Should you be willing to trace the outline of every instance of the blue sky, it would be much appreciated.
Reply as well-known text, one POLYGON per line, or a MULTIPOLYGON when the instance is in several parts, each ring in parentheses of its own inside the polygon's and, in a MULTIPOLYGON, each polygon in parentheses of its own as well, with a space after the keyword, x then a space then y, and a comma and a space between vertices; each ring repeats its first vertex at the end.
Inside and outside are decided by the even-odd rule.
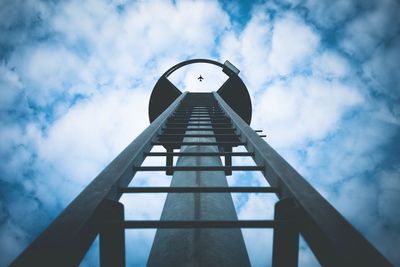
MULTIPOLYGON (((292 164, 306 179, 395 265, 400 266, 398 247, 400 243, 400 157, 399 104, 400 96, 400 2, 394 0, 372 1, 350 0, 328 1, 313 0, 261 1, 170 1, 67 1, 1 0, 0 5, 0 214, 0 267, 9 264, 115 156, 148 125, 147 104, 152 89, 159 76, 169 67, 183 60, 200 57, 224 61, 228 59, 241 70, 240 75, 248 87, 253 103, 253 128, 264 129, 268 136, 266 140, 292 164)), ((170 78, 181 88, 195 90, 216 89, 225 79, 211 67, 199 64, 184 69, 170 78), (200 72, 206 78, 203 84, 195 81, 200 72)), ((257 194, 237 195, 234 199, 240 219, 271 218, 274 199, 257 194)), ((123 197, 128 218, 158 218, 165 196, 123 197)), ((271 233, 246 230, 244 235, 253 266, 268 266, 271 233)), ((127 248, 135 249, 137 256, 127 259, 131 265, 141 266, 145 263, 154 230, 127 232, 127 248)), ((231 184, 263 184, 262 178, 239 173, 229 179, 231 184)), ((137 184, 169 184, 169 179, 154 175, 134 178, 137 184)), ((299 257, 303 267, 315 265, 314 258, 303 248, 299 257)), ((93 249, 83 265, 93 266, 96 256, 93 249)))

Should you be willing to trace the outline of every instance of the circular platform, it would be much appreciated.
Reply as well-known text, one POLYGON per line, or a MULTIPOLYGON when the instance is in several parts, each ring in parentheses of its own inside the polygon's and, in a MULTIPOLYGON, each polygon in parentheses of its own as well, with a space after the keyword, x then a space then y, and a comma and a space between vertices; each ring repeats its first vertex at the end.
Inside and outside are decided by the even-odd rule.
POLYGON ((164 110, 168 108, 171 103, 183 93, 173 84, 168 80, 168 76, 177 70, 189 64, 202 63, 206 63, 215 65, 221 68, 224 73, 229 77, 226 81, 217 91, 217 92, 232 109, 246 122, 250 125, 252 114, 252 106, 250 97, 247 88, 241 79, 237 74, 239 71, 232 65, 228 61, 223 64, 214 60, 204 59, 192 59, 181 62, 175 65, 166 71, 159 79, 153 89, 149 103, 149 118, 150 122, 154 121, 164 110))

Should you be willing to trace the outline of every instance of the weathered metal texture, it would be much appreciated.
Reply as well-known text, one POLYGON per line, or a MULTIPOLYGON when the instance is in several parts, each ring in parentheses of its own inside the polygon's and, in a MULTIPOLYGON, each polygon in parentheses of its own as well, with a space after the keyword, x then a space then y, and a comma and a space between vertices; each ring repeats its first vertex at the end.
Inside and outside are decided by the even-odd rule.
POLYGON ((157 134, 160 133, 168 118, 178 106, 186 94, 183 94, 173 102, 164 113, 160 116, 148 127, 129 145, 88 185, 48 227, 10 266, 74 266, 78 265, 93 241, 99 231, 99 223, 101 223, 103 217, 102 204, 105 199, 118 200, 121 194, 117 188, 127 186, 135 173, 134 166, 140 166, 145 157, 143 152, 149 152, 152 146, 152 141, 157 134))
POLYGON ((316 257, 323 266, 392 266, 388 260, 384 257, 348 222, 289 164, 253 130, 249 126, 241 117, 236 114, 233 110, 215 91, 213 94, 224 111, 231 119, 234 126, 240 134, 241 141, 246 143, 247 150, 254 153, 253 158, 258 166, 265 166, 263 173, 271 186, 276 187, 280 187, 280 193, 277 197, 293 198, 298 206, 299 210, 296 219, 301 233, 304 237, 316 257))
MULTIPOLYGON (((156 224, 158 228, 164 224, 171 228, 191 226, 196 229, 158 229, 153 244, 148 261, 147 266, 230 266, 250 266, 249 260, 243 238, 240 229, 213 229, 195 228, 217 225, 222 226, 216 221, 237 221, 236 213, 230 193, 185 193, 169 193, 166 200, 161 217, 161 222, 156 224), (191 224, 184 223, 191 220, 191 224)), ((171 187, 228 187, 224 171, 174 171, 171 187)), ((219 156, 180 156, 176 165, 182 167, 195 166, 222 166, 219 156)), ((181 152, 218 152, 218 148, 214 146, 194 146, 181 146, 181 152)), ((185 137, 183 141, 192 142, 216 142, 214 137, 185 137)), ((190 126, 194 129, 198 129, 195 134, 204 134, 200 126, 190 126)), ((232 225, 228 222, 227 226, 232 225)))

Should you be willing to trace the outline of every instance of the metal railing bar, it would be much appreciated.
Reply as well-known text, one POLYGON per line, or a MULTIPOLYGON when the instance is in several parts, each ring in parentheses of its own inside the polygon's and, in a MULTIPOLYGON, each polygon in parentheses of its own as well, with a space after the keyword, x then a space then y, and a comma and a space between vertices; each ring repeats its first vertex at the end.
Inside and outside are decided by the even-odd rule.
POLYGON ((129 229, 136 228, 134 229, 140 228, 197 228, 273 228, 282 224, 288 223, 287 221, 267 220, 248 220, 226 221, 221 220, 213 221, 215 220, 199 221, 162 221, 128 220, 124 222, 124 227, 129 229))
POLYGON ((216 111, 202 112, 197 112, 193 111, 195 112, 177 112, 173 113, 174 116, 179 115, 193 115, 191 116, 196 115, 217 115, 221 116, 226 114, 223 112, 216 111))
POLYGON ((225 171, 229 170, 234 171, 263 171, 265 167, 261 166, 137 166, 139 167, 134 167, 132 168, 136 171, 189 171, 225 171))
POLYGON ((159 134, 159 137, 238 137, 238 135, 236 134, 159 134))
POLYGON ((147 156, 253 156, 253 152, 145 152, 144 155, 147 156))
POLYGON ((149 152, 152 147, 152 141, 161 130, 169 118, 178 107, 182 100, 186 97, 187 92, 178 97, 175 101, 118 155, 62 212, 47 228, 41 235, 33 241, 17 259, 13 262, 11 266, 59 266, 61 262, 65 266, 78 266, 97 234, 97 225, 99 218, 105 217, 103 213, 103 204, 106 199, 114 200, 118 200, 122 193, 118 191, 118 187, 128 185, 135 173, 133 166, 138 166, 144 161, 145 157, 143 152, 149 152))
POLYGON ((123 193, 275 193, 279 191, 279 188, 275 187, 123 187, 118 190, 123 193))
POLYGON ((241 140, 246 143, 246 147, 248 151, 254 152, 253 158, 257 165, 265 165, 263 173, 270 185, 281 189, 278 198, 293 198, 298 205, 298 219, 301 223, 300 231, 303 236, 319 261, 324 266, 392 266, 386 258, 384 257, 330 204, 288 163, 271 147, 237 114, 232 109, 217 93, 213 92, 213 94, 220 106, 231 120, 234 126, 241 135, 241 140))
POLYGON ((194 123, 186 122, 188 123, 171 122, 167 122, 167 127, 172 126, 226 126, 224 125, 228 126, 233 124, 229 122, 223 123, 198 123, 194 123))
POLYGON ((174 121, 179 122, 186 122, 209 121, 226 121, 230 120, 226 117, 217 117, 209 116, 206 116, 202 117, 170 117, 169 123, 174 121))
POLYGON ((179 130, 196 131, 210 131, 227 130, 235 130, 235 128, 194 128, 178 127, 166 127, 162 129, 165 130, 179 130))
POLYGON ((170 117, 173 118, 177 118, 181 119, 180 118, 184 119, 189 118, 211 118, 209 117, 214 118, 229 118, 225 115, 210 115, 212 116, 208 115, 174 115, 170 117))
POLYGON ((219 146, 230 145, 228 146, 234 145, 232 146, 241 145, 245 145, 245 143, 243 142, 234 142, 236 141, 228 142, 177 142, 164 141, 160 142, 152 142, 153 145, 169 145, 178 146, 189 145, 208 146, 219 146))

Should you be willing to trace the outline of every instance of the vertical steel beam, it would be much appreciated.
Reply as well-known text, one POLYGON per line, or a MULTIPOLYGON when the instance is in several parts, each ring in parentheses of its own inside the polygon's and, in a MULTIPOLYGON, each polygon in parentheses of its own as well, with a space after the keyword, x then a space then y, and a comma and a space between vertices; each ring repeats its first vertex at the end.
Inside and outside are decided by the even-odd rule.
MULTIPOLYGON (((225 166, 232 166, 232 156, 230 155, 226 155, 225 158, 225 166)), ((225 147, 224 150, 224 152, 232 152, 232 147, 225 147)), ((225 173, 225 175, 232 175, 232 170, 226 170, 225 173)))
POLYGON ((264 166, 263 174, 271 186, 280 187, 279 198, 286 197, 290 197, 294 199, 298 206, 298 215, 301 219, 300 232, 318 260, 324 266, 392 266, 392 264, 374 247, 330 204, 287 162, 254 131, 215 91, 213 94, 217 100, 222 109, 231 120, 233 125, 240 135, 240 140, 246 143, 247 150, 254 153, 253 158, 257 165, 264 166))
POLYGON ((122 203, 116 201, 110 200, 105 200, 102 204, 101 208, 104 215, 104 218, 102 218, 102 222, 100 230, 100 267, 125 267, 125 239, 124 216, 124 207, 122 203))
MULTIPOLYGON (((173 156, 171 155, 167 155, 166 158, 166 166, 168 167, 172 167, 173 165, 173 156)), ((173 170, 171 169, 167 169, 166 171, 166 175, 173 175, 173 170)), ((173 152, 173 148, 167 147, 167 150, 166 148, 167 153, 169 153, 173 152)))
POLYGON ((152 147, 152 142, 156 136, 160 133, 168 118, 175 110, 188 93, 184 93, 179 97, 156 119, 130 144, 88 185, 48 227, 10 266, 77 266, 85 255, 92 242, 98 233, 97 224, 100 206, 105 199, 119 199, 122 193, 118 191, 118 187, 123 187, 128 185, 135 173, 134 166, 139 166, 145 159, 144 153, 150 151, 152 147))
MULTIPOLYGON (((169 266, 173 267, 177 266, 238 267, 251 266, 241 231, 237 228, 229 229, 215 229, 206 227, 207 229, 200 228, 170 229, 158 229, 150 253, 147 264, 148 267, 169 266)), ((231 195, 227 193, 168 193, 161 217, 161 221, 175 220, 182 221, 198 221, 203 222, 208 220, 237 221, 237 216, 231 195)), ((175 171, 172 178, 171 187, 229 187, 223 171, 175 171)), ((176 166, 222 166, 222 162, 219 156, 180 156, 177 161, 176 166)), ((203 153, 218 152, 218 147, 214 145, 185 145, 181 147, 181 152, 190 152, 203 153)), ((210 120, 204 120, 197 125, 189 126, 192 134, 204 135, 211 132, 203 130, 202 124, 207 124, 210 120)), ((183 142, 215 142, 215 137, 185 137, 183 142)), ((188 99, 194 95, 189 94, 188 99)))
POLYGON ((272 267, 298 267, 298 261, 299 237, 298 230, 294 223, 295 216, 295 205, 294 201, 290 198, 285 198, 278 201, 275 205, 275 220, 282 221, 286 223, 279 224, 274 228, 273 243, 273 248, 272 267))

